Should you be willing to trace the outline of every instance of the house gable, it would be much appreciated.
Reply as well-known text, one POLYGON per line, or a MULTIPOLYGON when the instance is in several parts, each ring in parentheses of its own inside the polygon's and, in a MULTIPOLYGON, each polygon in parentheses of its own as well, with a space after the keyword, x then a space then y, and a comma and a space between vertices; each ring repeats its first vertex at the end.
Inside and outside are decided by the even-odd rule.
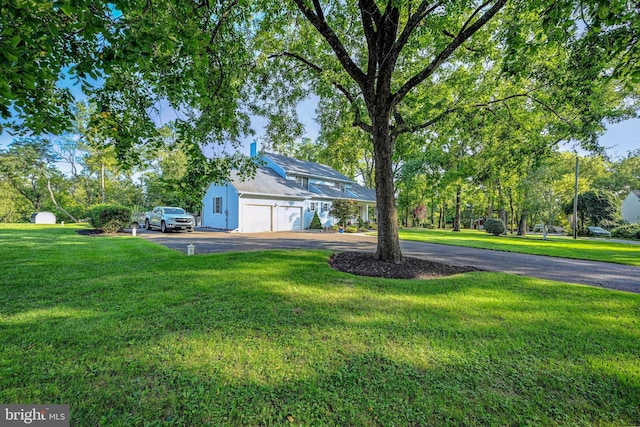
POLYGON ((621 217, 626 221, 630 223, 640 223, 640 190, 632 190, 628 195, 622 203, 621 206, 621 217))

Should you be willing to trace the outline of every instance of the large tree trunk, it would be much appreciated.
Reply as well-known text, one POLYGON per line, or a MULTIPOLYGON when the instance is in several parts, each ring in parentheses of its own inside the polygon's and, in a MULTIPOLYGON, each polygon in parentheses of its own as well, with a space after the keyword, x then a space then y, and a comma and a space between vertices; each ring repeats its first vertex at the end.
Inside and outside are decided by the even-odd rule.
POLYGON ((435 200, 433 196, 431 198, 430 212, 431 226, 434 227, 435 227, 435 200))
POLYGON ((521 214, 520 220, 518 226, 517 235, 520 236, 526 236, 527 230, 527 224, 528 212, 527 210, 523 210, 521 214))
POLYGON ((375 177, 378 214, 378 237, 376 258, 382 261, 399 263, 403 260, 398 235, 398 217, 395 196, 395 189, 393 177, 393 156, 394 142, 390 133, 389 116, 383 113, 375 116, 373 128, 373 142, 375 153, 375 177))
POLYGON ((454 232, 459 232, 460 230, 461 216, 461 185, 458 185, 456 191, 456 198, 455 215, 453 229, 454 232))

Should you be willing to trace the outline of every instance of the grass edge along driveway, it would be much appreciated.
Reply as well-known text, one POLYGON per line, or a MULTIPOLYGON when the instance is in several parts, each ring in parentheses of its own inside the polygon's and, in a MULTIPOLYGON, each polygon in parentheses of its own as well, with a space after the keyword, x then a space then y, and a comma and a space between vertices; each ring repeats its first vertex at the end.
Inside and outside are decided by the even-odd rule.
POLYGON ((350 276, 328 268, 328 251, 270 251, 187 256, 136 237, 79 237, 72 228, 0 226, 0 332, 4 348, 0 360, 0 403, 70 403, 72 425, 515 425, 632 425, 640 423, 640 359, 640 295, 495 273, 472 273, 433 280, 390 280, 350 276))
POLYGON ((448 230, 404 229, 399 231, 400 239, 415 241, 483 249, 487 249, 537 255, 608 262, 636 266, 640 266, 640 245, 631 243, 622 243, 609 241, 605 239, 573 239, 557 236, 548 236, 547 240, 543 240, 542 236, 534 235, 523 237, 513 235, 503 236, 494 236, 485 232, 472 230, 463 230, 459 232, 448 230))

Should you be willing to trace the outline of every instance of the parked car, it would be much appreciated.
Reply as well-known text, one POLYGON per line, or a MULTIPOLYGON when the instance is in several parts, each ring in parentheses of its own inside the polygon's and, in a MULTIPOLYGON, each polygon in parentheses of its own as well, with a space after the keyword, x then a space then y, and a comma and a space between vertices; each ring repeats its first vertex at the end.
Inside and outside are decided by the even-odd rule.
POLYGON ((145 223, 145 227, 148 231, 155 227, 160 228, 162 232, 166 232, 170 230, 186 230, 191 233, 195 227, 195 220, 193 216, 186 213, 185 210, 179 207, 158 206, 146 214, 145 223))
POLYGON ((600 227, 587 227, 587 234, 591 236, 595 236, 600 237, 604 236, 605 237, 611 237, 611 233, 608 231, 600 227))

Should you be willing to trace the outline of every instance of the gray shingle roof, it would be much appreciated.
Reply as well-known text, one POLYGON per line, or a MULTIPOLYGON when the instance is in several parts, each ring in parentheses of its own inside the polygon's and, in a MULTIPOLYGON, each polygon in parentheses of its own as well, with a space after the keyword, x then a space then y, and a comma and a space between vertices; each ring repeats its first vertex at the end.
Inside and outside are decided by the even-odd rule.
POLYGON ((261 166, 256 171, 256 176, 252 179, 242 181, 235 170, 231 176, 231 180, 234 187, 241 193, 246 193, 270 195, 278 195, 303 199, 310 198, 313 194, 294 181, 288 180, 282 177, 270 168, 261 166))
POLYGON ((364 187, 354 183, 350 191, 356 195, 355 200, 367 201, 375 203, 377 199, 375 190, 368 188, 364 187))
POLYGON ((269 158, 283 169, 290 175, 296 175, 307 176, 317 178, 323 178, 337 181, 348 182, 352 182, 352 180, 334 169, 328 166, 317 163, 300 160, 272 153, 265 153, 265 156, 269 158))
POLYGON ((350 199, 365 202, 376 203, 375 190, 369 189, 356 184, 352 180, 327 166, 316 163, 299 160, 275 154, 267 153, 266 156, 287 172, 290 177, 297 175, 318 178, 330 181, 350 183, 351 187, 343 191, 336 187, 328 185, 310 184, 308 190, 294 180, 282 177, 271 168, 263 165, 258 167, 254 178, 243 181, 235 170, 231 175, 231 183, 239 193, 287 197, 301 199, 321 198, 336 199, 350 199))
POLYGON ((376 199, 375 191, 358 185, 359 184, 353 184, 351 188, 348 188, 344 191, 332 186, 314 184, 310 184, 309 190, 315 193, 319 196, 327 197, 333 199, 350 199, 359 201, 375 203, 376 199))

